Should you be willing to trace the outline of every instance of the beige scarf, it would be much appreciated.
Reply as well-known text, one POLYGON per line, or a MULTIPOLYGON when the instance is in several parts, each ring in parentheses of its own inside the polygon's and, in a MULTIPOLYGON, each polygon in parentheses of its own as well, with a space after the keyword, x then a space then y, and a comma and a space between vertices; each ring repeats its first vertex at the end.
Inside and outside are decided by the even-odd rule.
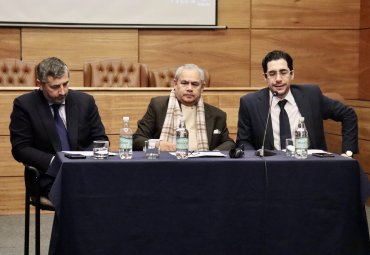
MULTIPOLYGON (((176 143, 176 130, 179 124, 179 121, 183 116, 178 100, 176 98, 174 88, 170 94, 168 106, 166 116, 160 137, 161 140, 170 142, 174 144, 176 143)), ((205 116, 204 105, 202 97, 201 97, 198 102, 196 106, 197 120, 196 119, 197 131, 197 146, 199 151, 205 151, 209 150, 207 134, 206 129, 205 116)))

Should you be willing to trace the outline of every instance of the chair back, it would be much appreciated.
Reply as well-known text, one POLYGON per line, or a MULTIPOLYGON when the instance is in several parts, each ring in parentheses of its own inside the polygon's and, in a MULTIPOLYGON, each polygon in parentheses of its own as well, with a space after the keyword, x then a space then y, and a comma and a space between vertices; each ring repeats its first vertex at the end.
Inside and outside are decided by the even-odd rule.
MULTIPOLYGON (((173 81, 175 76, 176 68, 165 68, 161 69, 154 69, 149 71, 149 86, 152 87, 172 87, 173 85, 173 81)), ((210 85, 210 76, 208 70, 204 69, 203 69, 205 76, 205 87, 209 87, 210 85)))
POLYGON ((6 58, 4 59, 0 59, 0 86, 4 87, 23 86, 36 86, 36 64, 19 60, 19 59, 6 58))
POLYGON ((149 74, 147 66, 144 64, 139 63, 127 62, 122 59, 104 59, 106 60, 101 60, 89 62, 84 63, 84 86, 89 87, 148 87, 149 74))

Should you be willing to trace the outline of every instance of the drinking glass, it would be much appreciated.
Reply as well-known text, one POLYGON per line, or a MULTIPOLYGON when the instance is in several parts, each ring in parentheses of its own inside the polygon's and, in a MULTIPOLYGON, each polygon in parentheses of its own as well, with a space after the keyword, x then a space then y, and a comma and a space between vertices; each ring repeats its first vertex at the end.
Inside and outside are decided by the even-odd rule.
POLYGON ((95 141, 93 141, 93 158, 96 159, 107 159, 109 155, 109 141, 99 140, 95 141))

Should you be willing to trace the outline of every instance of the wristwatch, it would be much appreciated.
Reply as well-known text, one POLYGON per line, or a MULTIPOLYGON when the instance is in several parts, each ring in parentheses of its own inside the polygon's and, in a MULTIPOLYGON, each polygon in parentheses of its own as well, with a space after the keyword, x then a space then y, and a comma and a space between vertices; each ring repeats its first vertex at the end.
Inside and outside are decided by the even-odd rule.
POLYGON ((350 150, 348 150, 345 152, 346 156, 347 156, 352 158, 353 156, 353 152, 350 150))

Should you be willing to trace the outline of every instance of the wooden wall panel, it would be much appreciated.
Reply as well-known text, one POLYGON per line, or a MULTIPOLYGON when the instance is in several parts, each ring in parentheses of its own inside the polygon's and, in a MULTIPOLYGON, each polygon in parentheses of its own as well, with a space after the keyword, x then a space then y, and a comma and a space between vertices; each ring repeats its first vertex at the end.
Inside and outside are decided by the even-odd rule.
POLYGON ((4 177, 0 178, 0 215, 13 214, 20 214, 24 213, 25 190, 25 186, 23 176, 21 177, 4 177))
POLYGON ((4 92, 4 88, 1 88, 0 95, 0 136, 4 136, 9 135, 9 133, 10 113, 12 112, 13 106, 13 102, 16 97, 25 93, 26 93, 31 90, 30 88, 27 90, 22 91, 22 90, 17 91, 16 89, 8 91, 6 89, 4 92))
POLYGON ((359 53, 360 57, 359 62, 359 99, 368 100, 370 100, 370 29, 365 29, 360 31, 360 42, 359 53))
POLYGON ((0 136, 0 151, 3 153, 0 153, 0 177, 6 177, 23 176, 24 172, 24 168, 22 164, 16 161, 13 157, 11 153, 11 147, 10 138, 7 134, 7 136, 0 136))
POLYGON ((334 134, 330 134, 326 133, 325 135, 328 149, 328 151, 333 152, 339 154, 341 154, 341 136, 339 135, 334 134))
POLYGON ((281 1, 269 0, 260 0, 258 1, 253 1, 252 8, 252 28, 326 28, 351 29, 357 29, 359 26, 360 0, 354 0, 350 1, 344 0, 328 0, 324 1, 320 0, 303 1, 279 0, 281 1))
POLYGON ((73 87, 82 87, 84 86, 83 79, 83 72, 82 70, 80 71, 70 71, 70 86, 73 87))
POLYGON ((252 86, 266 86, 263 79, 261 63, 264 56, 271 50, 280 49, 288 52, 292 57, 294 61, 295 78, 294 83, 319 84, 324 92, 330 91, 339 93, 347 99, 354 99, 358 98, 358 42, 353 38, 358 38, 359 32, 356 30, 293 30, 255 30, 251 31, 251 82, 252 86))
POLYGON ((93 59, 116 57, 121 57, 131 61, 137 62, 138 58, 138 31, 135 29, 58 29, 32 28, 24 28, 22 31, 22 55, 23 59, 38 62, 47 57, 51 56, 55 56, 64 60, 71 70, 83 70, 83 62, 93 59))
POLYGON ((368 0, 361 0, 361 7, 360 18, 361 16, 360 23, 360 27, 363 28, 370 28, 370 1, 368 0))
POLYGON ((250 28, 250 14, 251 16, 250 8, 251 0, 236 0, 232 1, 226 0, 218 0, 218 25, 226 26, 229 28, 250 28))
POLYGON ((171 66, 178 66, 184 63, 195 63, 208 70, 211 75, 211 87, 230 86, 242 87, 248 86, 250 62, 249 29, 230 29, 228 30, 203 31, 199 30, 182 31, 168 30, 144 30, 140 31, 139 49, 140 53, 140 62, 146 63, 152 68, 161 68, 171 66))
POLYGON ((21 39, 20 28, 1 28, 0 26, 0 58, 13 58, 20 59, 21 57, 21 47, 20 43, 21 39))
POLYGON ((363 101, 366 102, 366 106, 354 106, 354 108, 356 112, 358 117, 359 127, 359 138, 361 139, 365 139, 370 141, 370 101, 363 101))

